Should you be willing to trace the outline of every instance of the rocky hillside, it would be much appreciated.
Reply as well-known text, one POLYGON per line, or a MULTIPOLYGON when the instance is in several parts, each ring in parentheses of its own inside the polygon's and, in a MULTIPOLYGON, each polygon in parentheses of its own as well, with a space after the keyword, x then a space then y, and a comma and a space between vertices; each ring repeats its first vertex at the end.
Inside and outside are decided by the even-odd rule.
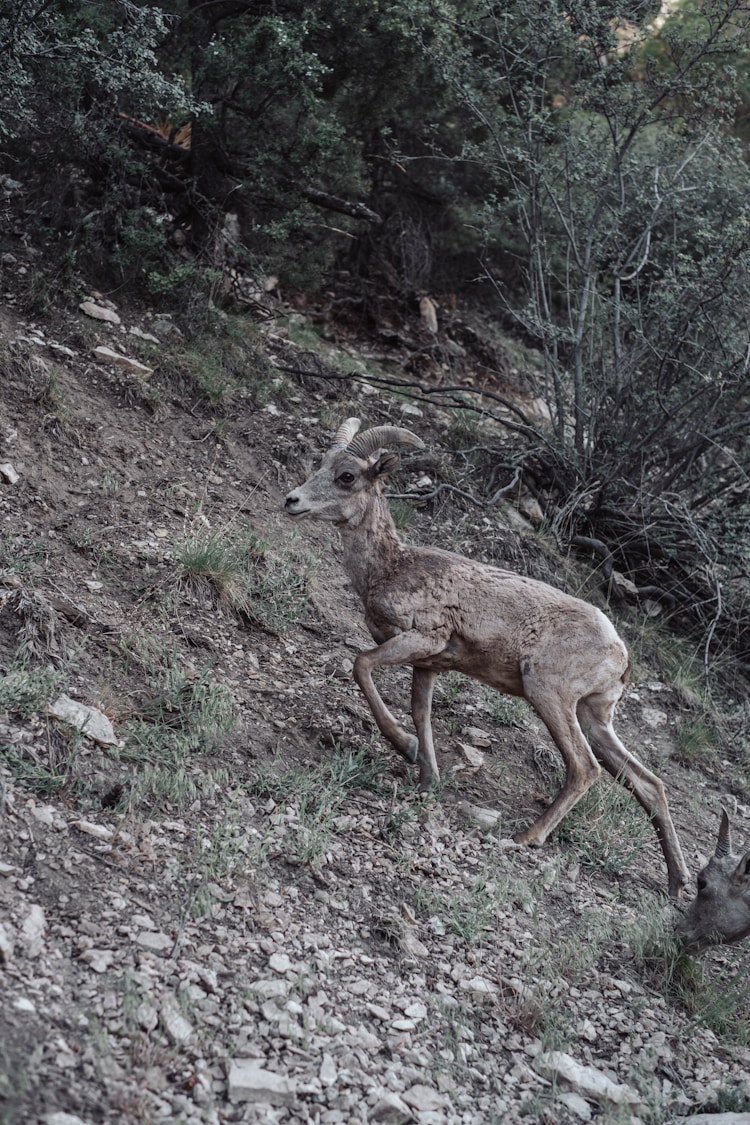
MULTIPOLYGON (((393 491, 423 498, 392 501, 405 538, 447 545, 597 596, 544 531, 510 508, 471 505, 472 448, 492 446, 494 430, 443 405, 415 402, 364 378, 329 379, 326 372, 387 372, 388 356, 323 344, 302 317, 278 304, 255 316, 216 314, 184 335, 173 320, 115 308, 99 294, 79 294, 30 321, 12 300, 34 262, 6 253, 1 309, 0 592, 0 1121, 8 1125, 261 1122, 365 1123, 670 1122, 750 1110, 747 961, 743 949, 680 960, 669 939, 675 918, 655 837, 642 811, 606 780, 536 853, 509 840, 554 794, 561 770, 544 731, 526 706, 452 675, 444 677, 436 699, 436 741, 445 783, 440 793, 420 798, 409 770, 380 740, 350 676, 353 655, 368 642, 359 606, 342 573, 331 529, 286 523, 279 510, 285 493, 303 478, 344 416, 409 426, 427 442, 426 452, 406 458, 393 491)), ((618 718, 624 740, 664 777, 689 866, 695 872, 713 843, 722 801, 741 830, 750 813, 744 804, 739 735, 710 754, 683 737, 689 687, 664 655, 682 651, 667 631, 626 608, 618 624, 635 654, 635 673, 618 718)), ((394 708, 405 706, 407 676, 397 672, 383 681, 394 708)))

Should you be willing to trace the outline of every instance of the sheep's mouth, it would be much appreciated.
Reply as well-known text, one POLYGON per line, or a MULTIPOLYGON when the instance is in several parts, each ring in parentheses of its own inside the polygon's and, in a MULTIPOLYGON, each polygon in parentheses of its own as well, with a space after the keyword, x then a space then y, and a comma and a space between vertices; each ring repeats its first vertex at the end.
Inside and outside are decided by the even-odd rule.
POLYGON ((310 513, 310 509, 306 509, 294 511, 288 510, 290 509, 285 509, 285 514, 292 518, 298 519, 304 517, 310 513))

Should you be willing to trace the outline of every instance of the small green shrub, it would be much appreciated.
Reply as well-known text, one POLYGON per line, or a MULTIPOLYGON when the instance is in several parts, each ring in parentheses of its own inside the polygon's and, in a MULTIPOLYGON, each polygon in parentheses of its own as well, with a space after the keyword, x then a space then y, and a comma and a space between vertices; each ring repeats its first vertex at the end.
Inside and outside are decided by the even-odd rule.
POLYGON ((523 728, 527 726, 529 717, 533 712, 531 706, 524 700, 503 694, 495 690, 490 689, 485 696, 488 706, 488 714, 493 723, 501 727, 514 727, 523 728))
POLYGON ((298 550, 295 537, 289 540, 282 550, 272 550, 269 544, 263 539, 251 537, 249 555, 252 565, 248 568, 246 581, 247 605, 245 611, 250 619, 266 631, 280 635, 305 618, 309 601, 308 579, 316 561, 298 550))
POLYGON ((389 501, 389 506, 396 528, 402 531, 406 529, 412 522, 414 517, 414 506, 410 501, 394 498, 389 501))
POLYGON ((746 952, 740 948, 729 952, 720 969, 708 959, 698 960, 683 954, 677 961, 668 981, 669 994, 683 1004, 696 1024, 706 1027, 728 1044, 746 1047, 750 1036, 750 981, 748 977, 746 952))
POLYGON ((59 672, 50 668, 36 669, 22 667, 10 671, 0 679, 0 711, 8 712, 22 719, 27 719, 36 714, 43 713, 47 706, 60 691, 63 677, 59 672))
POLYGON ((480 877, 469 886, 448 894, 431 892, 428 887, 418 889, 416 895, 417 905, 430 916, 435 915, 439 916, 447 932, 455 934, 469 946, 476 946, 495 928, 499 906, 506 900, 506 887, 480 877))

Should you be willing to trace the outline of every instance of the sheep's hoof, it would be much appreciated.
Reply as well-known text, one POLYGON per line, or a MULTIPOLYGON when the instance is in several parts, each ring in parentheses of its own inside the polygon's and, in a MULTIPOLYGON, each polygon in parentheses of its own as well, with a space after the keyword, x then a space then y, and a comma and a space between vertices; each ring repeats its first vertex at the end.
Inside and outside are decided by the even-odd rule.
POLYGON ((424 794, 431 792, 438 783, 440 778, 436 775, 431 773, 424 777, 420 777, 419 784, 419 793, 424 794))
POLYGON ((533 832, 532 827, 523 831, 514 834, 512 838, 515 843, 522 844, 531 847, 542 847, 542 841, 533 832))
POLYGON ((419 744, 418 739, 414 736, 407 736, 405 742, 402 747, 399 747, 400 752, 405 759, 411 764, 415 764, 418 759, 419 744))
POLYGON ((684 899, 686 891, 690 883, 690 877, 687 873, 684 875, 676 876, 669 879, 669 897, 675 901, 678 902, 684 899))

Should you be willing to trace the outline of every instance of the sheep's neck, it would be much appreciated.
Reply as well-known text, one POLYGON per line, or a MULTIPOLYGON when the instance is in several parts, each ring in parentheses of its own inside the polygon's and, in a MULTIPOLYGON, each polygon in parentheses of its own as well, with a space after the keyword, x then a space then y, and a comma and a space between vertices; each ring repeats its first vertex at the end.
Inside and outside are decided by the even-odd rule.
POLYGON ((405 549, 400 542, 386 501, 382 495, 374 495, 361 520, 355 525, 348 524, 340 527, 343 549, 343 565, 361 599, 366 602, 369 591, 379 578, 393 569, 396 559, 405 549))

